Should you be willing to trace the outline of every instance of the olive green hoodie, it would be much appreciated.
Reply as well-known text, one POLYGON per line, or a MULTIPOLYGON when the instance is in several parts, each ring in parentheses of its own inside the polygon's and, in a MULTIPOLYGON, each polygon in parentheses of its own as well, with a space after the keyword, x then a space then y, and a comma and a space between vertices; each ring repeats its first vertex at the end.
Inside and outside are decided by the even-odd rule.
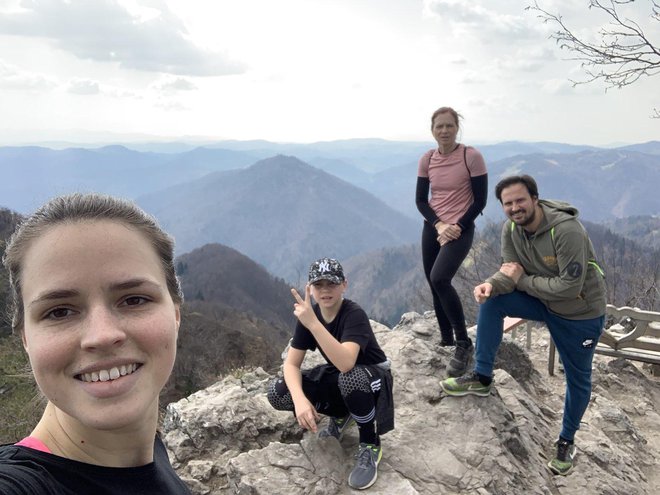
POLYGON ((547 200, 538 200, 545 217, 534 234, 527 234, 523 228, 510 221, 505 222, 502 230, 501 249, 503 262, 516 262, 522 265, 525 272, 515 285, 512 279, 499 271, 487 280, 493 287, 491 297, 512 292, 515 288, 541 300, 551 312, 568 319, 578 320, 595 318, 605 314, 606 296, 603 271, 597 264, 592 244, 584 227, 577 219, 578 210, 566 202, 547 200))

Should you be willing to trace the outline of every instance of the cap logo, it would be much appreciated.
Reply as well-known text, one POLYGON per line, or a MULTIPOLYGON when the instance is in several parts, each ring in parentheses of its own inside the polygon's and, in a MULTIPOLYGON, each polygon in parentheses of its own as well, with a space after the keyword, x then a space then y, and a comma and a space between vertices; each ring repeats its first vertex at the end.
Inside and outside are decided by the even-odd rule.
POLYGON ((319 265, 319 270, 323 273, 330 271, 330 266, 327 260, 323 260, 319 265))

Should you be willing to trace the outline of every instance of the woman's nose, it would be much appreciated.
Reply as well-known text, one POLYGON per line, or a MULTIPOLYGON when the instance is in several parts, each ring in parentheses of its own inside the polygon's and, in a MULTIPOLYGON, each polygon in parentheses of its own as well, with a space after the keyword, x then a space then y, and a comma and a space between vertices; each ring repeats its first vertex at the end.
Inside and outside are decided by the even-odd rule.
POLYGON ((110 309, 104 306, 97 306, 90 309, 84 322, 83 327, 83 333, 81 339, 81 347, 88 349, 97 349, 111 347, 120 345, 126 340, 126 334, 122 326, 122 319, 110 309))

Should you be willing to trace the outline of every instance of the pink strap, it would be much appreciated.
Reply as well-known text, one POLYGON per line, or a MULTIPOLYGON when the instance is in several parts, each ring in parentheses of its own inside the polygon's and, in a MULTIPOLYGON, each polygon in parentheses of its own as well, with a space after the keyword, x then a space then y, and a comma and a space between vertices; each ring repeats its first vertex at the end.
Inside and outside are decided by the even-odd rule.
POLYGON ((15 445, 20 446, 28 447, 29 448, 47 453, 52 453, 48 447, 44 443, 38 439, 34 437, 25 437, 25 438, 15 444, 15 445))

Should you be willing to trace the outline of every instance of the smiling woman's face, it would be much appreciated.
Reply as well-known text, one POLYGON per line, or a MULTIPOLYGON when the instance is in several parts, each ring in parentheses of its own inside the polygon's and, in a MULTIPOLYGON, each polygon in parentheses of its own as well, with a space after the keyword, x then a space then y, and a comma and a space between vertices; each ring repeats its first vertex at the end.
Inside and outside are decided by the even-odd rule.
POLYGON ((168 379, 174 363, 180 313, 168 290, 164 272, 156 252, 143 234, 118 222, 105 220, 63 223, 51 228, 31 243, 25 254, 22 275, 22 293, 25 312, 23 339, 37 383, 47 399, 69 419, 86 427, 107 430, 134 429, 145 421, 154 421, 157 415, 158 395, 168 379))

